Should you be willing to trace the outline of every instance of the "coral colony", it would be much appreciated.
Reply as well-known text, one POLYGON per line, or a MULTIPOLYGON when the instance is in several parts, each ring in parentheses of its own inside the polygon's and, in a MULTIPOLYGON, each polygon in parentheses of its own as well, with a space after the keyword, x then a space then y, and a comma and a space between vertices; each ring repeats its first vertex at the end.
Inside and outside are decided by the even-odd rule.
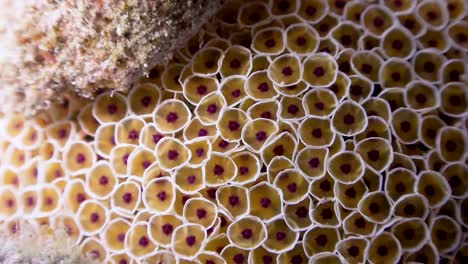
POLYGON ((467 61, 468 41, 467 2, 462 0, 370 0, 366 1, 322 0, 232 1, 166 64, 156 65, 147 76, 135 83, 128 93, 102 92, 93 102, 69 96, 65 102, 40 113, 33 119, 27 119, 20 113, 6 112, 2 114, 0 212, 1 231, 11 235, 27 224, 36 230, 64 228, 69 239, 79 248, 82 255, 106 263, 200 263, 204 264, 281 263, 467 263, 468 251, 466 232, 468 225, 467 106, 467 61))

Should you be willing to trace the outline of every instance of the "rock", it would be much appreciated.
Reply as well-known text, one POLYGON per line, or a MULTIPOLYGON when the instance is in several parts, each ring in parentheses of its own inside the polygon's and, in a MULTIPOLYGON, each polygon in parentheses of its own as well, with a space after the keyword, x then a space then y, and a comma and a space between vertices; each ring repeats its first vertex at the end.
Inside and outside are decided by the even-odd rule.
POLYGON ((135 79, 147 73, 152 65, 166 61, 171 57, 171 52, 185 43, 222 5, 225 0, 89 0, 85 1, 31 0, 17 1, 11 0, 0 0, 2 7, 0 14, 0 54, 4 54, 0 59, 0 95, 1 111, 21 111, 31 115, 55 101, 60 101, 61 95, 72 90, 81 96, 92 98, 97 90, 108 89, 126 91, 135 79))

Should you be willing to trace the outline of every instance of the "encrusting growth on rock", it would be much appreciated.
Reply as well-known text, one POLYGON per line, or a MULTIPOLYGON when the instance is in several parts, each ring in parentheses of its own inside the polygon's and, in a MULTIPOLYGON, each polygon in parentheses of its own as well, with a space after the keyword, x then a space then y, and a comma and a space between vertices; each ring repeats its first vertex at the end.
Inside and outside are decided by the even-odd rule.
POLYGON ((25 111, 29 114, 34 114, 38 110, 46 108, 53 101, 61 100, 64 92, 74 90, 81 96, 92 97, 98 89, 111 89, 119 91, 126 91, 137 77, 144 75, 153 64, 163 62, 170 58, 173 51, 188 40, 208 18, 216 12, 224 1, 220 0, 112 0, 71 1, 45 0, 36 1, 30 0, 23 1, 1 0, 2 6, 0 28, 0 66, 2 70, 0 74, 2 109, 25 111))
POLYGON ((48 263, 73 264, 89 263, 90 264, 97 264, 98 262, 88 257, 82 255, 78 246, 70 242, 64 228, 59 228, 53 231, 45 228, 39 233, 24 222, 21 226, 21 232, 5 237, 0 232, 0 239, 3 241, 0 244, 0 263, 7 264, 12 264, 21 263, 25 264, 48 263))

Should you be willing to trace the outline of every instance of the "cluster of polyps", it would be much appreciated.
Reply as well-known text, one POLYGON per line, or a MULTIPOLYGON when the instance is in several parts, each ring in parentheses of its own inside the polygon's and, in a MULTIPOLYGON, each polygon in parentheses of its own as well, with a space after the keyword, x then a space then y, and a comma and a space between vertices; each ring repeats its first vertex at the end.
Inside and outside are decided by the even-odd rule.
POLYGON ((102 93, 92 103, 72 98, 29 121, 17 113, 2 114, 0 221, 5 232, 16 232, 23 220, 37 226, 63 227, 86 255, 110 263, 279 263, 396 263, 400 260, 433 263, 449 259, 461 264, 468 254, 462 231, 468 227, 468 168, 466 164, 467 87, 461 80, 466 73, 467 31, 465 1, 407 0, 356 1, 329 0, 267 0, 263 1, 238 1, 230 4, 184 48, 176 52, 174 60, 166 65, 158 65, 126 94, 102 93))

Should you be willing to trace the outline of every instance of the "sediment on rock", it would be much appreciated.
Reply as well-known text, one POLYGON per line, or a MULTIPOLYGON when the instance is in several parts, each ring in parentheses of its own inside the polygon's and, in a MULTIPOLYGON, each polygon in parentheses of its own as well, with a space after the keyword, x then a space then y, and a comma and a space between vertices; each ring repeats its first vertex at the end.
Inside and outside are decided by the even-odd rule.
POLYGON ((33 114, 38 110, 46 108, 53 101, 60 100, 65 92, 72 90, 83 97, 92 97, 98 89, 111 89, 124 92, 136 78, 145 74, 153 64, 168 60, 173 50, 179 47, 212 15, 220 8, 225 0, 126 0, 60 1, 56 0, 24 1, 0 0, 4 9, 0 13, 3 21, 0 20, 0 50, 3 55, 0 56, 0 92, 2 104, 0 110, 7 111, 15 110, 33 114))

